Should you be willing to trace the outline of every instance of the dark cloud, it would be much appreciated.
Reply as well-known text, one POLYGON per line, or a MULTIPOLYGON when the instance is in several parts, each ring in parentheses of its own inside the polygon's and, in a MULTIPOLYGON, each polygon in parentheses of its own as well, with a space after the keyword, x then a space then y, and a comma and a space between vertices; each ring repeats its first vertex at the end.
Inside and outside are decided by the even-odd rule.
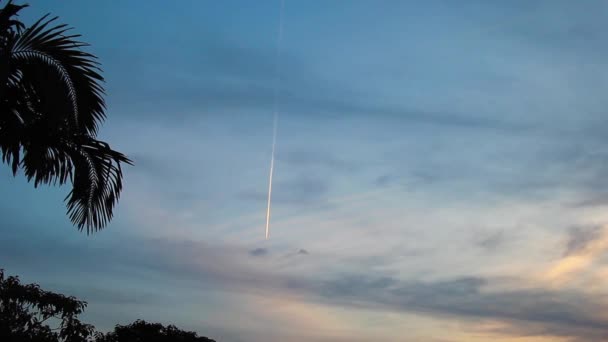
MULTIPOLYGON (((178 46, 172 48, 168 46, 154 54, 147 54, 143 63, 135 52, 126 60, 117 61, 106 69, 117 78, 113 84, 113 103, 122 106, 136 107, 144 110, 130 111, 129 115, 144 115, 158 119, 165 117, 175 120, 201 114, 192 114, 189 109, 200 109, 271 108, 274 94, 273 84, 275 75, 275 51, 271 46, 255 47, 247 46, 224 35, 217 32, 202 33, 199 37, 182 37, 191 40, 187 51, 178 46), (138 75, 124 80, 124 75, 138 75), (175 49, 180 49, 182 53, 175 55, 175 49), (171 110, 171 115, 167 115, 166 110, 171 110), (122 72, 111 72, 128 68, 122 72), (131 67, 128 62, 135 62, 131 67), (168 50, 173 52, 167 56, 168 50), (167 60, 173 61, 167 65, 167 60), (130 96, 123 96, 126 92, 130 96)), ((294 79, 300 79, 309 73, 297 58, 286 52, 281 57, 282 68, 294 71, 289 73, 294 79)), ((290 78, 282 81, 288 84, 292 82, 290 78)), ((171 40, 169 44, 176 43, 171 40)))
MULTIPOLYGON (((535 289, 498 291, 484 290, 484 286, 502 281, 499 279, 488 279, 476 277, 467 277, 448 280, 427 282, 403 281, 384 276, 346 276, 325 282, 316 290, 326 300, 337 302, 343 305, 416 312, 482 319, 501 319, 507 321, 533 323, 544 328, 548 334, 582 338, 608 334, 608 321, 601 315, 606 308, 590 295, 569 291, 558 291, 539 288, 535 289)), ((519 332, 515 328, 513 333, 519 332)))
POLYGON ((395 171, 378 177, 374 183, 378 186, 385 186, 393 181, 395 175, 400 175, 405 185, 404 190, 420 187, 441 189, 445 186, 466 186, 469 194, 473 193, 490 194, 512 198, 520 198, 525 200, 554 198, 557 192, 561 190, 574 191, 578 198, 564 205, 577 208, 608 205, 608 193, 605 186, 608 175, 608 154, 597 150, 608 150, 608 141, 597 141, 597 137, 582 136, 577 133, 557 137, 550 134, 542 135, 534 138, 513 136, 508 138, 509 143, 531 146, 528 151, 515 151, 498 144, 497 150, 489 154, 471 154, 466 150, 479 151, 475 146, 464 145, 460 148, 449 146, 449 141, 435 141, 439 148, 427 158, 424 152, 414 158, 406 157, 409 154, 391 150, 385 157, 395 171), (538 173, 539 167, 547 171, 538 173))
MULTIPOLYGON (((340 87, 332 88, 328 85, 309 88, 308 84, 315 81, 307 81, 304 85, 296 83, 281 93, 281 110, 291 115, 305 115, 309 118, 313 116, 328 119, 367 118, 371 115, 390 120, 396 124, 416 124, 505 131, 523 131, 533 129, 531 125, 485 116, 474 116, 457 113, 440 112, 416 108, 395 106, 390 107, 383 104, 358 102, 350 98, 350 94, 340 87)), ((274 89, 268 84, 249 81, 227 82, 219 80, 209 84, 210 80, 196 82, 182 82, 179 88, 172 89, 165 86, 161 89, 147 91, 138 102, 142 108, 131 112, 162 113, 170 110, 178 112, 180 117, 172 117, 172 121, 202 116, 200 108, 204 108, 206 113, 213 113, 217 111, 225 111, 244 110, 248 113, 259 111, 265 112, 272 108, 274 97, 274 89), (147 105, 149 98, 163 98, 161 104, 147 105)), ((325 84, 322 80, 317 84, 325 84)), ((156 114, 157 119, 163 119, 156 114)), ((175 81, 168 84, 180 83, 175 81)))
POLYGON ((569 231, 565 249, 563 255, 566 256, 572 255, 584 251, 589 244, 600 237, 601 227, 597 226, 579 226, 575 227, 571 227, 569 231))
POLYGON ((379 176, 374 180, 374 184, 379 187, 384 187, 394 183, 400 178, 392 174, 385 174, 380 176, 379 176))
POLYGON ((604 193, 601 189, 598 193, 593 193, 595 192, 588 193, 585 199, 577 201, 572 204, 573 207, 577 207, 581 208, 588 207, 595 207, 608 205, 608 193, 604 193))
POLYGON ((310 253, 305 249, 299 249, 296 251, 292 251, 284 254, 284 258, 287 259, 296 258, 309 255, 310 253))
MULTIPOLYGON (((165 57, 162 53, 147 56, 145 67, 138 65, 123 73, 113 72, 117 79, 112 82, 112 104, 115 109, 124 109, 125 115, 145 116, 147 120, 153 118, 157 120, 170 120, 175 123, 221 111, 243 110, 249 115, 261 110, 265 113, 272 108, 274 99, 274 49, 267 47, 246 47, 225 36, 215 35, 191 42, 192 46, 176 60, 175 53, 165 57), (128 79, 122 79, 122 74, 130 75, 128 79), (166 60, 172 60, 172 64, 167 64, 166 60)), ((282 111, 290 114, 342 119, 352 117, 381 117, 395 123, 412 123, 437 126, 476 128, 503 131, 522 131, 530 126, 487 115, 472 115, 468 113, 434 111, 417 107, 407 107, 366 100, 343 83, 332 83, 320 72, 296 56, 286 54, 281 56, 282 84, 280 98, 282 111)), ((119 69, 125 67, 125 61, 121 60, 115 67, 119 69)))
POLYGON ((480 236, 475 241, 476 245, 489 252, 493 252, 505 242, 505 235, 504 231, 498 231, 500 232, 495 232, 488 235, 488 234, 480 236))
POLYGON ((503 37, 515 40, 529 44, 546 53, 559 53, 561 58, 566 58, 570 59, 583 57, 586 59, 595 58, 599 61, 608 55, 608 50, 600 43, 606 38, 602 33, 605 26, 605 19, 603 14, 608 8, 604 3, 594 4, 595 10, 590 12, 588 8, 573 7, 566 1, 558 1, 556 2, 540 2, 524 6, 518 5, 514 6, 510 3, 502 6, 506 13, 517 14, 519 19, 516 26, 503 20, 502 25, 495 26, 502 28, 503 37), (560 16, 568 17, 567 22, 555 19, 560 16))
MULTIPOLYGON (((564 162, 569 162, 572 167, 571 173, 572 177, 576 177, 575 181, 584 197, 580 200, 573 203, 573 207, 589 207, 604 206, 608 204, 608 193, 606 190, 606 180, 608 177, 608 154, 603 152, 598 153, 590 147, 581 151, 578 155, 570 156, 568 159, 564 158, 564 162)), ((600 142, 602 149, 608 151, 608 140, 600 142)))
POLYGON ((250 255, 256 257, 264 256, 268 255, 269 251, 265 248, 257 248, 250 251, 249 252, 250 255))

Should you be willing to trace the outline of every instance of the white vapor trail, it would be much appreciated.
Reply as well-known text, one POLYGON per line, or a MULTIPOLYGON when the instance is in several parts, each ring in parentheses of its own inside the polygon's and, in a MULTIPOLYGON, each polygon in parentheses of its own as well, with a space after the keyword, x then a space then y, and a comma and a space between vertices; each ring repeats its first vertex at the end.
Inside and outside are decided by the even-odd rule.
POLYGON ((284 0, 281 0, 281 4, 279 16, 279 24, 277 37, 277 41, 274 82, 273 117, 273 125, 272 146, 270 166, 269 176, 268 195, 266 217, 265 238, 268 239, 269 237, 270 215, 271 211, 271 205, 272 187, 274 168, 275 153, 277 136, 277 131, 279 111, 279 89, 280 85, 279 70, 279 65, 281 46, 283 31, 283 22, 284 0))

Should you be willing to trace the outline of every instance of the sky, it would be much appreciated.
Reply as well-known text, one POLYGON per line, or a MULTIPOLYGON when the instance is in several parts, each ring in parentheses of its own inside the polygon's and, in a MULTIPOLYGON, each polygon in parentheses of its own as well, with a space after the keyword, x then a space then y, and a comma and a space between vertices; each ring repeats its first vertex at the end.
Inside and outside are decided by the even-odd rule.
POLYGON ((33 187, 20 175, 13 179, 6 165, 0 175, 0 199, 0 263, 7 273, 89 302, 82 319, 105 331, 140 318, 176 325, 223 342, 456 341, 596 341, 608 339, 608 96, 608 2, 598 0, 478 1, 285 1, 280 57, 276 58, 280 1, 70 1, 32 0, 21 18, 28 24, 49 11, 76 29, 103 65, 108 117, 99 137, 132 158, 136 165, 125 168, 125 185, 115 218, 105 230, 88 236, 69 224, 63 200, 70 187, 33 187), (273 98, 277 64, 279 72, 279 117, 270 239, 264 240, 268 172, 272 140, 273 98))

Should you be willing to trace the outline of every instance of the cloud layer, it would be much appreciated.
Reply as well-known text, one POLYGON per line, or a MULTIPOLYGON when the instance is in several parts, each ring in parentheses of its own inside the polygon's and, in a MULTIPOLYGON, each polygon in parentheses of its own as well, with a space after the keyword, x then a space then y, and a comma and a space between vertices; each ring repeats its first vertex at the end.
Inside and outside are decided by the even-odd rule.
POLYGON ((606 250, 608 246, 605 179, 608 145, 605 115, 608 84, 606 4, 563 1, 461 2, 430 1, 415 6, 399 1, 328 2, 324 1, 286 2, 284 36, 280 64, 280 115, 270 240, 263 239, 271 134, 277 2, 252 3, 237 0, 218 3, 193 1, 169 7, 159 1, 124 4, 39 1, 27 10, 26 23, 49 11, 76 27, 102 62, 107 80, 108 118, 101 135, 137 163, 126 170, 125 189, 113 226, 91 237, 79 236, 64 216, 63 202, 67 188, 33 189, 29 183, 1 172, 0 266, 30 282, 89 301, 86 319, 103 329, 139 318, 176 324, 222 341, 468 341, 599 341, 607 339, 606 250))

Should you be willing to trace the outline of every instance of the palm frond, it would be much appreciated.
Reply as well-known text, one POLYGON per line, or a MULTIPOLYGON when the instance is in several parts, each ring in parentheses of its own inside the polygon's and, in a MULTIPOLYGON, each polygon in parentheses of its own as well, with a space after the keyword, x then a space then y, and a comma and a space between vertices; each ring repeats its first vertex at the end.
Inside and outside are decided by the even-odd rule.
POLYGON ((82 128, 90 135, 95 135, 99 125, 105 118, 105 103, 103 99, 104 90, 101 84, 103 78, 100 74, 100 68, 95 56, 79 49, 87 44, 74 40, 80 35, 67 35, 66 32, 70 30, 66 25, 54 25, 55 18, 44 16, 21 34, 12 47, 11 54, 15 69, 22 70, 25 74, 32 65, 43 65, 53 72, 62 82, 64 86, 55 91, 64 91, 63 97, 71 100, 72 122, 78 128, 82 128))
POLYGON ((0 31, 5 33, 9 30, 13 30, 19 32, 25 28, 24 24, 17 20, 13 19, 13 17, 18 16, 18 12, 22 9, 28 7, 29 5, 13 5, 11 0, 0 10, 0 31))
POLYGON ((73 164, 73 188, 66 198, 69 218, 82 230, 86 228, 88 234, 104 227, 113 216, 113 210, 122 189, 122 172, 121 163, 132 164, 130 160, 120 152, 112 150, 108 144, 97 140, 89 136, 81 136, 76 139, 77 144, 71 144, 71 148, 68 153, 73 164))
POLYGON ((73 116, 73 122, 76 127, 78 127, 79 114, 77 97, 76 96, 76 91, 73 82, 66 69, 62 64, 51 56, 42 52, 33 50, 20 50, 12 53, 12 57, 15 62, 25 61, 29 63, 36 59, 46 65, 55 69, 67 88, 67 98, 69 99, 72 106, 73 116))
POLYGON ((9 164, 14 176, 21 168, 28 180, 33 182, 35 187, 41 184, 59 184, 72 183, 72 190, 66 197, 68 216, 77 227, 90 233, 104 228, 113 216, 113 211, 122 189, 122 163, 133 164, 126 156, 111 149, 107 143, 97 140, 98 126, 105 118, 104 90, 102 86, 103 78, 95 56, 80 49, 88 44, 77 41, 78 35, 68 34, 69 27, 55 24, 56 18, 45 16, 26 29, 14 17, 24 6, 14 6, 10 2, 0 11, 0 150, 3 162, 9 164))
POLYGON ((33 181, 35 186, 42 184, 63 184, 71 180, 73 188, 66 198, 68 215, 73 223, 81 230, 85 229, 88 234, 104 228, 113 216, 113 211, 122 189, 122 172, 121 163, 131 164, 130 160, 122 154, 111 149, 109 145, 90 136, 78 135, 67 138, 58 138, 54 136, 42 137, 33 142, 25 144, 20 165, 28 181, 33 181))

